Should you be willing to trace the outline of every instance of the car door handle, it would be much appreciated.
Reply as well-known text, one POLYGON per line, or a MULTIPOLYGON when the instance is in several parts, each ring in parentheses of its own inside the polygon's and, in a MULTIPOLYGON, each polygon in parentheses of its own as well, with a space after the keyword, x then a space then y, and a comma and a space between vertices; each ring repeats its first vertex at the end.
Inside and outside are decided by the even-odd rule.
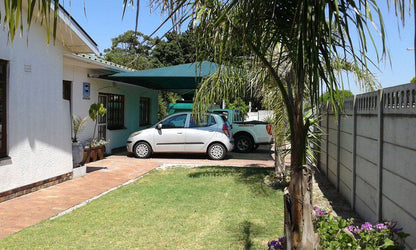
POLYGON ((177 132, 177 134, 184 134, 181 132, 177 132))

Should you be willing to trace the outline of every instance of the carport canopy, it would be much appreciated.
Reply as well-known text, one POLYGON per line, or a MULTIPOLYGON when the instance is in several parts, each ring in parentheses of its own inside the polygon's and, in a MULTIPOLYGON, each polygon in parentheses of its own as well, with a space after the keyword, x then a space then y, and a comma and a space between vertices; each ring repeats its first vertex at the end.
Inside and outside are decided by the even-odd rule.
POLYGON ((207 61, 184 64, 166 67, 143 70, 131 72, 123 72, 101 77, 107 79, 127 83, 144 87, 151 89, 164 90, 177 93, 183 95, 190 96, 194 94, 196 88, 203 78, 208 77, 216 72, 220 65, 207 61))

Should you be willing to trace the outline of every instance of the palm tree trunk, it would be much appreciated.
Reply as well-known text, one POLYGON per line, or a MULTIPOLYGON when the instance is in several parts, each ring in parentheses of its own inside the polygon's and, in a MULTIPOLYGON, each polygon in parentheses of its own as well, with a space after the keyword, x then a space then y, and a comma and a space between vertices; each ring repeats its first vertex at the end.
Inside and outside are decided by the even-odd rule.
POLYGON ((302 110, 300 106, 295 107, 295 119, 291 143, 291 181, 288 188, 285 191, 284 200, 285 206, 285 232, 287 245, 287 249, 316 249, 319 244, 319 237, 315 234, 312 219, 312 171, 308 166, 304 165, 305 161, 306 141, 306 133, 308 125, 303 123, 303 119, 302 110))

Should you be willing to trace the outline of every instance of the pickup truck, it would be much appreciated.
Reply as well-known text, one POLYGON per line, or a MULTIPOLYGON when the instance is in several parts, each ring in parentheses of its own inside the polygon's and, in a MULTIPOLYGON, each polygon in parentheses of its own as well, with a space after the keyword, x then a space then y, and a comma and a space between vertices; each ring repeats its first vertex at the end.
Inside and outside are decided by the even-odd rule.
POLYGON ((272 130, 271 125, 266 122, 258 121, 252 121, 244 122, 242 115, 240 110, 226 109, 213 109, 209 111, 215 113, 225 116, 229 123, 230 123, 234 140, 234 147, 237 152, 251 152, 255 150, 259 145, 264 144, 269 144, 273 143, 272 130))

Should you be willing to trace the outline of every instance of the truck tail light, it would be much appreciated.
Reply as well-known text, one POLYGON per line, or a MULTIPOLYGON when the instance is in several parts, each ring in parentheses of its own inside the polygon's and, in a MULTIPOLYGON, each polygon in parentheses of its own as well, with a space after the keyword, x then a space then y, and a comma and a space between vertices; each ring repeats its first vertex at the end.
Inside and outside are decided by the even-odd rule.
POLYGON ((222 129, 225 135, 230 138, 231 136, 230 132, 227 127, 226 124, 223 124, 223 125, 222 129))
POLYGON ((270 124, 266 125, 266 129, 268 134, 271 135, 272 135, 272 126, 273 125, 270 124))

